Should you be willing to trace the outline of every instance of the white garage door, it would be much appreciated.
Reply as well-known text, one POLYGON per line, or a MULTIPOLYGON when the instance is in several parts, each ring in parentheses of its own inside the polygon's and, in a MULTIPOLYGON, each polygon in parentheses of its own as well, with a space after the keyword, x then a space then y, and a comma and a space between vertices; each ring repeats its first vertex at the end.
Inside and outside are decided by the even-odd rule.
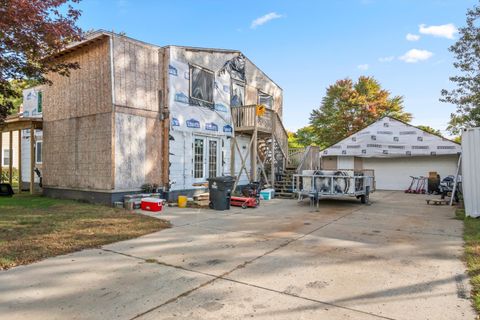
POLYGON ((428 176, 429 172, 435 171, 440 175, 442 179, 448 175, 453 175, 456 173, 458 156, 454 155, 447 156, 432 156, 420 157, 398 158, 363 158, 363 169, 373 169, 375 172, 376 188, 380 190, 406 190, 410 184, 411 180, 410 176, 428 176))

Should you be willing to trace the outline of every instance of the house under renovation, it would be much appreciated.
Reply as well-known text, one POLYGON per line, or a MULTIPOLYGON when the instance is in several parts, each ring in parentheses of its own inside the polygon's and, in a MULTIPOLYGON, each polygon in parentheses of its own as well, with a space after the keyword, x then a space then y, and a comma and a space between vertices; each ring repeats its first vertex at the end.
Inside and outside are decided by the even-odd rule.
POLYGON ((345 169, 350 170, 373 170, 377 189, 390 190, 403 190, 407 189, 412 180, 411 176, 422 177, 428 177, 430 172, 435 172, 443 178, 447 176, 456 174, 461 148, 460 144, 436 135, 429 133, 411 125, 390 117, 383 117, 372 124, 322 151, 321 165, 322 169, 337 170, 345 169))
POLYGON ((191 195, 197 192, 204 192, 207 178, 224 175, 238 176, 237 186, 261 179, 272 185, 280 177, 288 163, 288 147, 287 134, 282 123, 282 89, 239 51, 172 46, 160 47, 109 32, 99 31, 89 35, 85 40, 71 45, 55 57, 60 61, 77 61, 81 68, 73 71, 69 77, 54 74, 48 75, 53 84, 42 88, 43 107, 43 132, 42 159, 43 191, 47 196, 80 199, 94 202, 111 203, 126 194, 140 191, 143 184, 156 184, 168 191, 171 199, 180 194, 191 195))

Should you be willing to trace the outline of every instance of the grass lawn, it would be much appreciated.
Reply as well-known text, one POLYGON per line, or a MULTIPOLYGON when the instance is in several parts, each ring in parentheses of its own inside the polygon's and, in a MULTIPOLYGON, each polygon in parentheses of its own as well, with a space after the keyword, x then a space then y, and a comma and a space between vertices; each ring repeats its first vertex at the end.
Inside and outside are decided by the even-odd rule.
POLYGON ((480 313, 480 219, 477 219, 469 217, 465 217, 465 213, 463 209, 457 209, 456 214, 457 219, 463 220, 464 224, 465 257, 469 276, 470 276, 472 287, 472 293, 473 305, 479 315, 480 313))
POLYGON ((123 210, 104 206, 87 204, 68 200, 60 200, 43 197, 19 194, 9 198, 0 198, 0 269, 7 269, 19 265, 31 263, 38 260, 87 248, 92 248, 118 241, 133 238, 169 227, 168 222, 142 215, 129 213, 123 210))

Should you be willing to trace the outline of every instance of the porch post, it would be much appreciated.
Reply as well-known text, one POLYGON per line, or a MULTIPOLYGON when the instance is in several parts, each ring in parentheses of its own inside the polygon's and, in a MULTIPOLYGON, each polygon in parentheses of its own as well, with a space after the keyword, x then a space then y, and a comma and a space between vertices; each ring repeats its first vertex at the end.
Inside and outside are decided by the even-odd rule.
POLYGON ((275 178, 275 135, 276 125, 276 121, 273 120, 274 118, 272 113, 272 123, 271 142, 271 187, 274 188, 275 178))
POLYGON ((18 193, 21 193, 22 189, 22 162, 21 143, 22 141, 21 130, 16 131, 18 132, 18 185, 19 183, 18 189, 18 193))
POLYGON ((34 147, 35 129, 32 121, 30 132, 30 194, 34 194, 34 174, 35 156, 34 147))
POLYGON ((12 185, 13 179, 13 131, 9 131, 9 184, 12 185))
POLYGON ((254 109, 254 128, 253 135, 252 140, 253 138, 252 151, 251 166, 252 166, 251 170, 252 174, 252 179, 253 181, 257 181, 257 153, 258 149, 257 132, 257 120, 256 109, 254 109))

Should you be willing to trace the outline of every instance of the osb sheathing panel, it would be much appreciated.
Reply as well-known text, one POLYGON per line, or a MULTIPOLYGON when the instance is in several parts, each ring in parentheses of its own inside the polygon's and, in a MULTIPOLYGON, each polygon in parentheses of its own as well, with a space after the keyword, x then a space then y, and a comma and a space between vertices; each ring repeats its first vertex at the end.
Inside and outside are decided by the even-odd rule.
POLYGON ((116 118, 115 159, 115 189, 121 190, 132 189, 139 189, 143 183, 153 183, 162 185, 162 122, 159 118, 158 114, 154 112, 120 107, 116 106, 116 118))
POLYGON ((51 121, 91 115, 101 113, 110 112, 112 108, 111 87, 110 56, 108 39, 101 39, 63 56, 60 60, 79 63, 81 69, 72 70, 69 77, 62 76, 57 74, 49 74, 48 78, 54 83, 50 86, 45 86, 43 97, 44 101, 43 114, 44 121, 51 121))
POLYGON ((112 129, 112 113, 105 113, 83 117, 44 122, 43 175, 43 184, 47 187, 62 187, 79 189, 108 190, 113 188, 112 153, 111 133, 112 129))
POLYGON ((158 47, 149 45, 116 35, 113 39, 113 59, 115 78, 114 82, 115 94, 115 104, 122 106, 153 111, 158 111, 158 90, 160 90, 160 74, 158 47))
POLYGON ((162 122, 158 119, 147 118, 146 123, 146 151, 147 149, 145 166, 146 174, 146 183, 155 183, 161 185, 162 183, 162 147, 162 122))

